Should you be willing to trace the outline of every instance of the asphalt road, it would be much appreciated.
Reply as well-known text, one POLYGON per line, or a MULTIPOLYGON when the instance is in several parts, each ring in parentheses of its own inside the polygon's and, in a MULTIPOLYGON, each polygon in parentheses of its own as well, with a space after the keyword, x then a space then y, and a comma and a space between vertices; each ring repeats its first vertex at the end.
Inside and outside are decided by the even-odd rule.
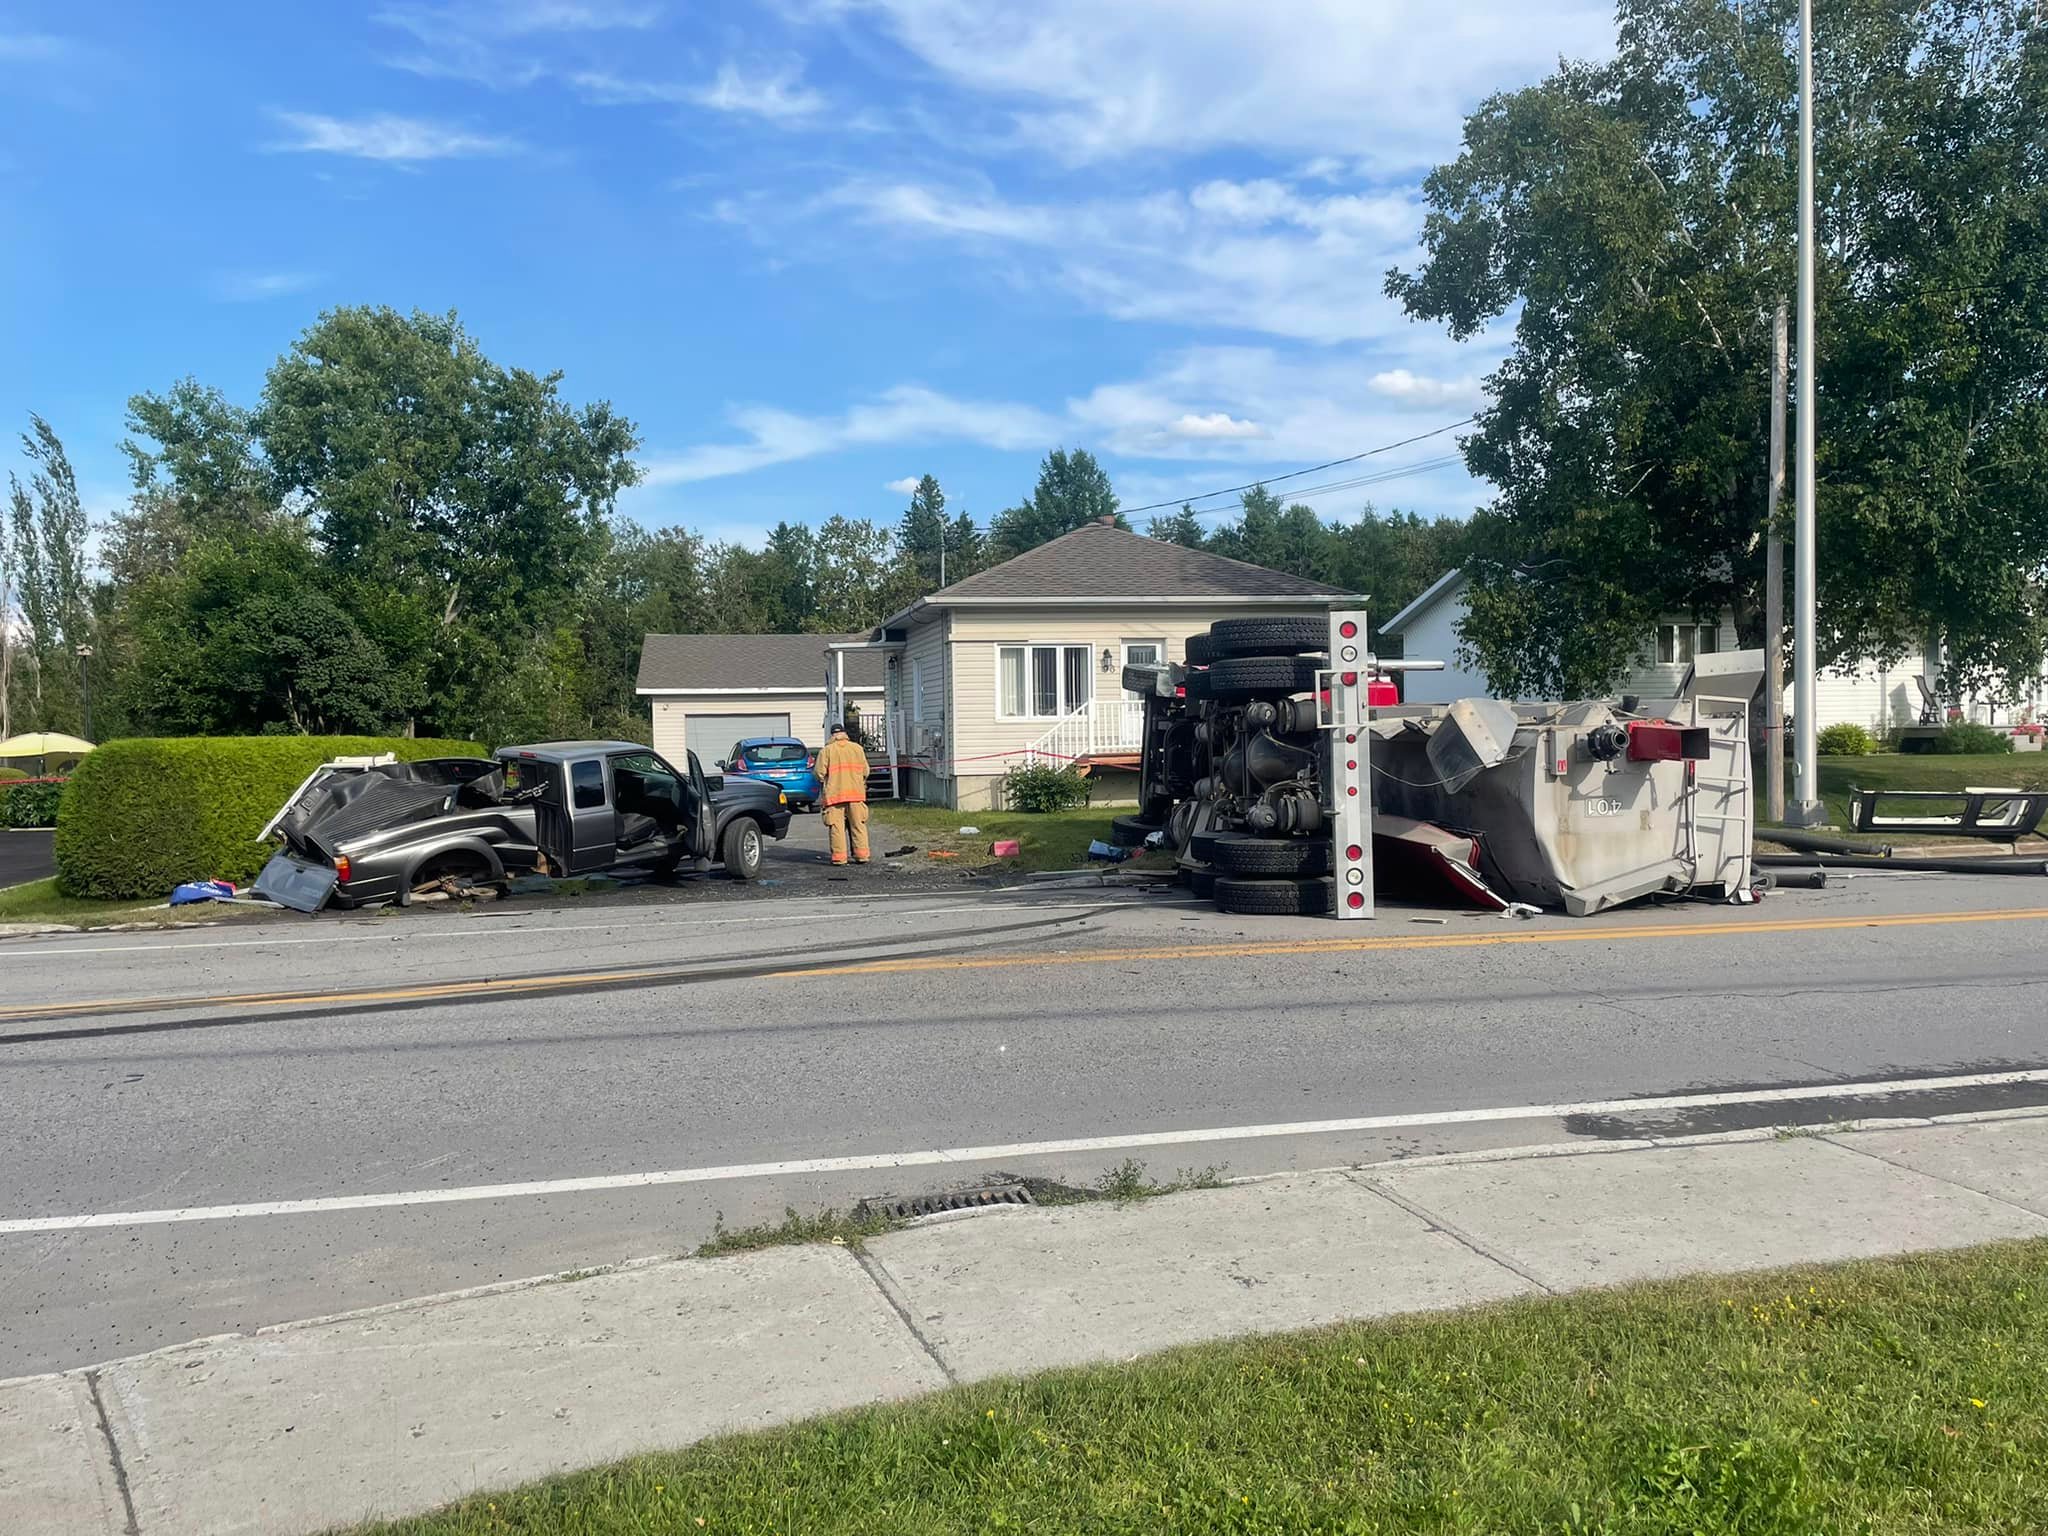
POLYGON ((76 1365, 202 1336, 475 1284, 691 1249, 716 1228, 778 1219, 783 1211, 956 1185, 1003 1169, 1087 1184, 1128 1157, 1160 1174, 1220 1164, 1239 1174, 1467 1148, 2048 1100, 2048 882, 2026 879, 1883 876, 1775 896, 1760 907, 1641 907, 1581 923, 1392 911, 1373 924, 1225 917, 1197 903, 1088 889, 1005 896, 850 889, 749 900, 347 915, 170 933, 82 935, 0 942, 0 1377, 76 1365), (1899 1089, 1898 1080, 2022 1072, 2036 1081, 1899 1089))
POLYGON ((0 830, 0 888, 47 878, 55 873, 53 830, 0 830))

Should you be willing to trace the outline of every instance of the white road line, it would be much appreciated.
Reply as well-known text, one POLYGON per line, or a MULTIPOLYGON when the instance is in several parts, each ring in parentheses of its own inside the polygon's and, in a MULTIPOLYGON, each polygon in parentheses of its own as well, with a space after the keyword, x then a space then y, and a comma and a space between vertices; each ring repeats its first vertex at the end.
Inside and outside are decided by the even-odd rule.
MULTIPOLYGON (((68 956, 125 953, 157 953, 240 948, 274 948, 307 945, 327 946, 356 943, 419 942, 442 939, 476 940, 482 938, 617 931, 634 932, 817 921, 817 914, 800 913, 719 919, 618 922, 540 927, 496 924, 476 919, 461 919, 467 926, 462 930, 405 930, 394 927, 381 933, 146 944, 64 946, 40 950, 0 948, 0 958, 60 958, 68 956)), ((888 918, 957 913, 970 908, 958 903, 946 906, 887 912, 888 918)), ((1030 911, 1092 910, 1103 903, 1031 904, 1030 911)))
POLYGON ((1055 1155, 1460 1124, 1782 1103, 2048 1082, 2048 1069, 1540 1105, 1515 1105, 1244 1126, 1208 1128, 790 1160, 511 1183, 256 1202, 229 1205, 0 1220, 0 1236, 312 1214, 622 1190, 793 1175, 881 1170, 1055 1155))

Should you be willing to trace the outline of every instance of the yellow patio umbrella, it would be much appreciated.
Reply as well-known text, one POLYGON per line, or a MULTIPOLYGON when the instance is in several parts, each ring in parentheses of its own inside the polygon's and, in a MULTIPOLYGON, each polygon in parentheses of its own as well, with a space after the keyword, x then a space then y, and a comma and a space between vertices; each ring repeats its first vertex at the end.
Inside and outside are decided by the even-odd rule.
POLYGON ((75 758, 93 750, 96 744, 68 734, 52 732, 31 732, 0 739, 0 761, 33 758, 37 760, 37 773, 43 773, 46 758, 75 758))

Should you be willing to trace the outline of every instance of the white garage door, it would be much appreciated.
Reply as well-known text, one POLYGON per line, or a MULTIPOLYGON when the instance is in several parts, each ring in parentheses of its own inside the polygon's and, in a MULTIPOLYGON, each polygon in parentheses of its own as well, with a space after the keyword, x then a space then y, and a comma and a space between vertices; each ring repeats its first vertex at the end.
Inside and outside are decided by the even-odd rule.
POLYGON ((685 731, 688 743, 707 767, 726 758, 736 741, 757 737, 790 736, 790 715, 785 714, 712 715, 692 713, 687 716, 685 731))

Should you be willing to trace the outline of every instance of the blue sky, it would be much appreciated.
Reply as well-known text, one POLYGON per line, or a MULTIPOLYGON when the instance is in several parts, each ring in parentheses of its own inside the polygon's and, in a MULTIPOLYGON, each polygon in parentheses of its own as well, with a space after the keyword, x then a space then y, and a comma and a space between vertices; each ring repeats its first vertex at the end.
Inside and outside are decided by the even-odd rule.
MULTIPOLYGON (((189 373, 253 404, 266 367, 325 306, 366 302, 458 312, 497 360, 564 372, 570 399, 608 398, 641 425, 648 479, 626 502, 634 517, 752 541, 778 518, 895 517, 903 478, 930 471, 981 521, 1027 492, 1040 455, 1056 444, 1095 450, 1128 506, 1286 471, 1422 432, 1469 414, 1503 337, 1459 345, 1402 318, 1380 292, 1383 270, 1414 257, 1421 176, 1455 151, 1461 116, 1490 91, 1538 79, 1558 58, 1611 47, 1610 11, 1564 0, 814 0, 498 0, 494 3, 83 5, 0 0, 0 423, 11 439, 34 408, 61 432, 98 511, 124 497, 123 402, 189 373)), ((1362 503, 1464 513, 1485 494, 1455 465, 1313 498, 1325 515, 1353 515, 1362 503)), ((1440 438, 1366 465, 1402 469, 1444 456, 1440 438)))

